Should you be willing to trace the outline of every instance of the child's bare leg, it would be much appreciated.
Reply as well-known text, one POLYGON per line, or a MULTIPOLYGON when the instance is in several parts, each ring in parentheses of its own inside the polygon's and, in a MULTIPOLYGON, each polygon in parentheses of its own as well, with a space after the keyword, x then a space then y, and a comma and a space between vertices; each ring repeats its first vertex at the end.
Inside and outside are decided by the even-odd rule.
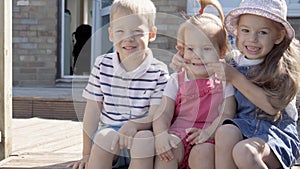
POLYGON ((130 151, 131 155, 131 160, 129 168, 132 169, 153 169, 153 165, 154 161, 153 162, 154 156, 154 138, 152 133, 153 132, 144 130, 145 131, 139 131, 135 136, 133 140, 132 147, 130 151))
POLYGON ((216 140, 215 149, 215 164, 216 169, 236 169, 237 167, 233 159, 233 154, 232 156, 233 149, 236 144, 243 139, 243 137, 240 131, 235 125, 227 124, 228 125, 223 125, 218 128, 215 135, 215 142, 216 140))
POLYGON ((208 143, 205 143, 201 144, 194 145, 190 153, 189 158, 189 167, 192 169, 214 169, 215 167, 214 148, 215 148, 214 144, 208 143))
MULTIPOLYGON (((173 160, 169 161, 164 161, 160 160, 158 156, 156 156, 155 161, 154 169, 177 169, 181 163, 184 157, 184 147, 182 143, 183 142, 180 142, 177 148, 173 148, 172 151, 174 155, 174 156, 173 160)), ((173 137, 177 137, 179 140, 181 139, 176 136, 173 137)))
POLYGON ((88 165, 88 169, 100 169, 98 168, 105 169, 111 169, 114 156, 116 155, 118 148, 114 148, 116 149, 113 151, 111 149, 111 141, 117 133, 117 132, 112 129, 108 129, 110 128, 103 130, 96 135, 94 139, 94 144, 93 144, 89 160, 88 165))
POLYGON ((233 150, 233 157, 236 164, 238 168, 249 169, 254 169, 281 168, 281 165, 279 161, 275 155, 271 150, 267 143, 266 143, 262 140, 258 138, 251 138, 238 142, 240 143, 237 143, 233 150))

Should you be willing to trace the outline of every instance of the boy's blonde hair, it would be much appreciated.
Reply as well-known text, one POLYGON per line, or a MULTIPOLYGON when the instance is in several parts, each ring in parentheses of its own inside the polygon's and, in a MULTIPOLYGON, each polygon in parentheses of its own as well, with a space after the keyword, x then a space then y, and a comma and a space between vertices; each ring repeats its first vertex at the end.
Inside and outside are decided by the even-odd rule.
POLYGON ((115 13, 116 13, 121 10, 124 10, 130 12, 127 14, 140 14, 144 16, 146 18, 149 28, 151 28, 155 26, 156 8, 152 1, 150 0, 114 0, 113 4, 112 4, 110 16, 110 21, 113 21, 115 13))

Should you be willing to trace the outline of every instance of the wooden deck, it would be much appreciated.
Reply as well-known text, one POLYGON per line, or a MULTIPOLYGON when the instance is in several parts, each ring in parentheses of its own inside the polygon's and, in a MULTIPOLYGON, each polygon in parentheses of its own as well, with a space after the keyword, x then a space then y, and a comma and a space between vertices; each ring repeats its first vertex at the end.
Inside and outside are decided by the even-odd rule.
MULTIPOLYGON (((77 121, 65 120, 60 120, 36 118, 30 118, 26 119, 13 119, 12 127, 13 131, 12 155, 8 158, 4 160, 0 161, 0 169, 66 169, 68 164, 73 161, 77 160, 81 158, 82 144, 82 123, 77 121)), ((296 166, 291 169, 300 169, 300 166, 296 166)))
POLYGON ((68 120, 58 120, 35 118, 31 118, 27 119, 13 119, 12 128, 13 132, 12 143, 12 155, 8 158, 0 162, 0 169, 26 169, 30 168, 41 169, 62 169, 67 167, 65 166, 72 161, 77 160, 81 158, 82 136, 82 131, 81 122, 74 121, 68 120))

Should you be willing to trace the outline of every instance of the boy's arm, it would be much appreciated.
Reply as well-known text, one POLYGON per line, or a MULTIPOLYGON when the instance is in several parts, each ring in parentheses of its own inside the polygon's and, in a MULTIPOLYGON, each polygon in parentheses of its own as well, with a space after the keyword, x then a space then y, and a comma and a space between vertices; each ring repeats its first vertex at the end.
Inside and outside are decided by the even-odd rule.
POLYGON ((123 128, 132 129, 136 131, 136 132, 140 130, 144 130, 151 129, 153 117, 154 112, 156 112, 158 108, 158 105, 151 105, 148 112, 147 116, 137 119, 133 119, 126 122, 122 127, 123 128))
POLYGON ((84 116, 83 121, 83 151, 82 153, 83 157, 89 155, 91 150, 92 142, 92 137, 95 132, 98 128, 99 123, 100 119, 100 116, 102 108, 103 107, 102 102, 98 102, 90 100, 87 100, 84 116))
MULTIPOLYGON (((161 107, 162 101, 164 97, 163 94, 165 88, 169 78, 169 75, 167 71, 165 71, 161 70, 160 73, 159 77, 157 80, 157 84, 155 89, 153 93, 150 98, 150 103, 153 105, 150 105, 149 111, 146 117, 140 119, 136 119, 133 121, 128 121, 131 122, 135 122, 138 130, 149 129, 151 128, 154 117, 157 113, 161 107)), ((163 64, 162 64, 161 66, 167 66, 163 64)))
POLYGON ((138 119, 131 120, 125 123, 124 125, 134 125, 134 127, 138 130, 142 130, 149 129, 151 128, 153 123, 154 123, 153 120, 157 118, 157 123, 161 123, 163 125, 158 125, 167 130, 169 128, 171 120, 173 116, 174 107, 175 105, 174 101, 166 96, 163 96, 162 100, 160 104, 161 105, 152 105, 150 106, 148 115, 142 118, 138 119))
POLYGON ((153 116, 153 112, 155 112, 158 106, 150 106, 148 114, 145 117, 137 119, 132 119, 124 123, 120 129, 118 131, 119 134, 114 137, 112 141, 112 147, 116 147, 114 146, 118 143, 121 149, 125 147, 129 149, 131 148, 133 139, 136 133, 140 130, 144 130, 151 129, 152 122, 153 116))

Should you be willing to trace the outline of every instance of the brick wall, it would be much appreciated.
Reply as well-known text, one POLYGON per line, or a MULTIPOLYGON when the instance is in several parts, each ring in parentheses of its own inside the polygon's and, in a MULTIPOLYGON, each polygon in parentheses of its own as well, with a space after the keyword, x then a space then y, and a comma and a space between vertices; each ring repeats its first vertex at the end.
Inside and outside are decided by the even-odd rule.
POLYGON ((57 50, 57 20, 58 16, 57 11, 57 0, 13 0, 13 76, 13 86, 49 86, 54 85, 55 81, 56 72, 57 50))
MULTIPOLYGON (((186 11, 186 1, 184 0, 152 0, 155 5, 157 9, 157 15, 156 24, 158 31, 157 37, 155 41, 151 43, 150 44, 150 48, 153 49, 154 55, 155 57, 164 62, 168 65, 174 54, 177 52, 175 48, 176 44, 176 40, 177 30, 179 26, 184 20, 181 14, 179 13, 181 12, 185 13, 186 11)), ((173 71, 169 69, 170 73, 171 72, 173 71)))

